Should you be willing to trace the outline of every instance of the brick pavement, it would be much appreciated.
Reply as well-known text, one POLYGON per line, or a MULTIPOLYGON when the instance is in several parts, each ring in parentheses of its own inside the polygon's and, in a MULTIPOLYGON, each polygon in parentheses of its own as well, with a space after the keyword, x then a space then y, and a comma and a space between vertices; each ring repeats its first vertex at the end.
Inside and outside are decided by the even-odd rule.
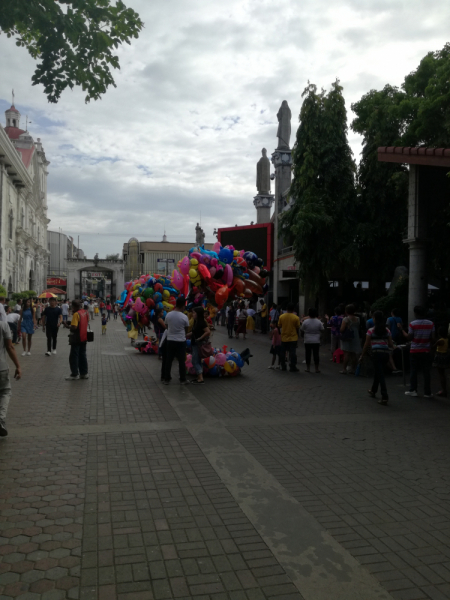
MULTIPOLYGON (((87 346, 91 380, 66 383, 68 351, 65 333, 61 333, 57 356, 44 357, 45 335, 36 332, 31 357, 23 357, 24 380, 14 383, 8 422, 10 437, 0 440, 0 600, 113 599, 192 598, 204 600, 359 598, 437 599, 450 597, 450 536, 447 401, 405 398, 399 379, 389 380, 390 404, 382 408, 366 395, 367 379, 339 376, 323 351, 322 375, 269 372, 268 342, 258 335, 230 344, 240 350, 248 345, 255 356, 239 378, 208 381, 204 387, 160 386, 157 357, 142 356, 131 348, 121 325, 111 321, 106 336, 101 337, 99 321, 95 322, 96 342, 87 346), (296 548, 277 509, 283 501, 294 531, 316 548, 314 558, 296 548), (341 570, 341 576, 331 573, 329 550, 341 570)), ((230 342, 220 331, 214 336, 216 346, 230 342)))

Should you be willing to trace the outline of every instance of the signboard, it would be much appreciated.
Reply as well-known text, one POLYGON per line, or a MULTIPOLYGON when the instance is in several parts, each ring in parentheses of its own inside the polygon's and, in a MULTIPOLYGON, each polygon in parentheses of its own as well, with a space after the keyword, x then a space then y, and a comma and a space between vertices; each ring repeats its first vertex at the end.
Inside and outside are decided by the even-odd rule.
POLYGON ((67 280, 66 278, 56 277, 47 277, 47 288, 51 287, 55 287, 66 286, 67 284, 67 280))
POLYGON ((90 278, 104 278, 105 276, 105 272, 87 272, 87 277, 90 278))
POLYGON ((170 269, 174 268, 175 259, 165 258, 158 258, 157 261, 157 270, 160 271, 166 271, 166 268, 170 269))
POLYGON ((105 284, 107 285, 111 285, 111 279, 105 279, 105 284))
POLYGON ((232 245, 237 249, 242 249, 249 250, 255 253, 258 257, 263 259, 265 267, 269 272, 272 268, 273 250, 273 223, 261 224, 218 229, 218 240, 223 246, 232 245))

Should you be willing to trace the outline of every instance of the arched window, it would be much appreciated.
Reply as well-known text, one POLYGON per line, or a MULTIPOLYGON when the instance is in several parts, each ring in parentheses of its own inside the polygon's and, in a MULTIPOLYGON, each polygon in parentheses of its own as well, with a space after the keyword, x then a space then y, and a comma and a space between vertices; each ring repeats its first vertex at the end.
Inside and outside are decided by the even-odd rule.
POLYGON ((13 212, 11 208, 9 215, 9 238, 12 239, 13 237, 13 219, 14 221, 13 212))

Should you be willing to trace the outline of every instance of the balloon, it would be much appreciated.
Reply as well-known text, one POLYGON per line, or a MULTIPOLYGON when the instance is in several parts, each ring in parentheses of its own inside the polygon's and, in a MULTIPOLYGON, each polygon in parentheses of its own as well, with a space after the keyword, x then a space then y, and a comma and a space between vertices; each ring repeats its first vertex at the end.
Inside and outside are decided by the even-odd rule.
POLYGON ((163 285, 162 287, 161 283, 157 283, 156 285, 155 283, 154 290, 157 292, 161 292, 162 294, 163 290, 163 285))
POLYGON ((223 366, 226 361, 226 355, 220 352, 215 355, 216 366, 223 366))
POLYGON ((211 278, 210 272, 209 271, 206 265, 202 264, 201 263, 198 267, 198 271, 204 281, 208 282, 211 278))
POLYGON ((168 290, 164 290, 162 294, 164 299, 167 300, 170 296, 170 292, 168 290))
POLYGON ((144 326, 148 326, 149 324, 149 320, 147 316, 142 316, 140 320, 140 323, 144 326))
POLYGON ((213 368, 215 366, 216 362, 215 357, 213 356, 211 356, 204 359, 203 362, 208 368, 209 369, 213 368))
POLYGON ((213 251, 219 254, 220 251, 222 247, 220 243, 221 242, 216 242, 213 247, 213 251))
POLYGON ((172 279, 172 283, 175 288, 179 291, 183 290, 184 280, 183 276, 179 271, 175 270, 173 272, 172 279))
POLYGON ((155 304, 154 300, 151 298, 147 298, 146 301, 146 306, 151 309, 154 308, 155 304))
POLYGON ((198 274, 198 271, 196 269, 192 268, 189 271, 189 277, 192 279, 196 279, 198 274))
POLYGON ((187 275, 189 272, 190 266, 190 262, 188 257, 186 256, 180 261, 179 266, 179 268, 181 272, 183 275, 187 275))
POLYGON ((162 294, 158 292, 156 292, 153 297, 155 303, 160 303, 162 299, 162 294))
POLYGON ((222 248, 219 253, 219 260, 220 260, 225 263, 230 264, 232 263, 233 259, 233 251, 229 249, 226 248, 222 248))
POLYGON ((224 364, 223 367, 227 373, 231 374, 232 373, 238 368, 235 362, 231 360, 227 360, 224 364))
POLYGON ((215 366, 207 372, 209 376, 218 377, 220 374, 220 372, 217 366, 215 366))
POLYGON ((216 291, 215 296, 215 300, 218 306, 221 307, 225 303, 228 298, 228 288, 227 286, 223 286, 216 291))
POLYGON ((245 286, 244 282, 240 279, 235 277, 233 280, 233 285, 235 290, 237 294, 241 294, 244 292, 245 286))
POLYGON ((228 263, 225 267, 224 274, 223 278, 227 284, 228 287, 231 287, 233 279, 233 273, 232 269, 228 263))

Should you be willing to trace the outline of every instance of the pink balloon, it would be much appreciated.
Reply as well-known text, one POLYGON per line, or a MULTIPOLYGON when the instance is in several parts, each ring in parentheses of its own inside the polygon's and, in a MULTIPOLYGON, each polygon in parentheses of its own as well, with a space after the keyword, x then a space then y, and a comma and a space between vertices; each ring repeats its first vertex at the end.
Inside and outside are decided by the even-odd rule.
POLYGON ((188 257, 186 256, 180 261, 179 266, 179 268, 181 272, 183 275, 187 275, 189 272, 190 266, 190 262, 188 257))
POLYGON ((183 276, 179 271, 175 270, 174 271, 172 277, 172 285, 180 292, 183 288, 184 284, 184 280, 183 276))
POLYGON ((223 366, 227 359, 224 353, 217 353, 215 356, 216 365, 219 366, 223 366))
POLYGON ((220 243, 221 242, 216 242, 213 247, 213 251, 217 253, 219 253, 219 252, 222 247, 220 243))
POLYGON ((229 287, 231 287, 233 280, 233 272, 230 266, 228 264, 225 266, 223 279, 228 286, 229 287))
POLYGON ((194 258, 200 261, 202 255, 198 252, 194 252, 191 254, 191 258, 194 258))
POLYGON ((213 267, 217 267, 218 261, 216 258, 212 258, 210 262, 210 266, 213 267))
POLYGON ((214 276, 216 272, 216 268, 215 267, 211 267, 210 269, 210 273, 211 277, 215 277, 214 276))

